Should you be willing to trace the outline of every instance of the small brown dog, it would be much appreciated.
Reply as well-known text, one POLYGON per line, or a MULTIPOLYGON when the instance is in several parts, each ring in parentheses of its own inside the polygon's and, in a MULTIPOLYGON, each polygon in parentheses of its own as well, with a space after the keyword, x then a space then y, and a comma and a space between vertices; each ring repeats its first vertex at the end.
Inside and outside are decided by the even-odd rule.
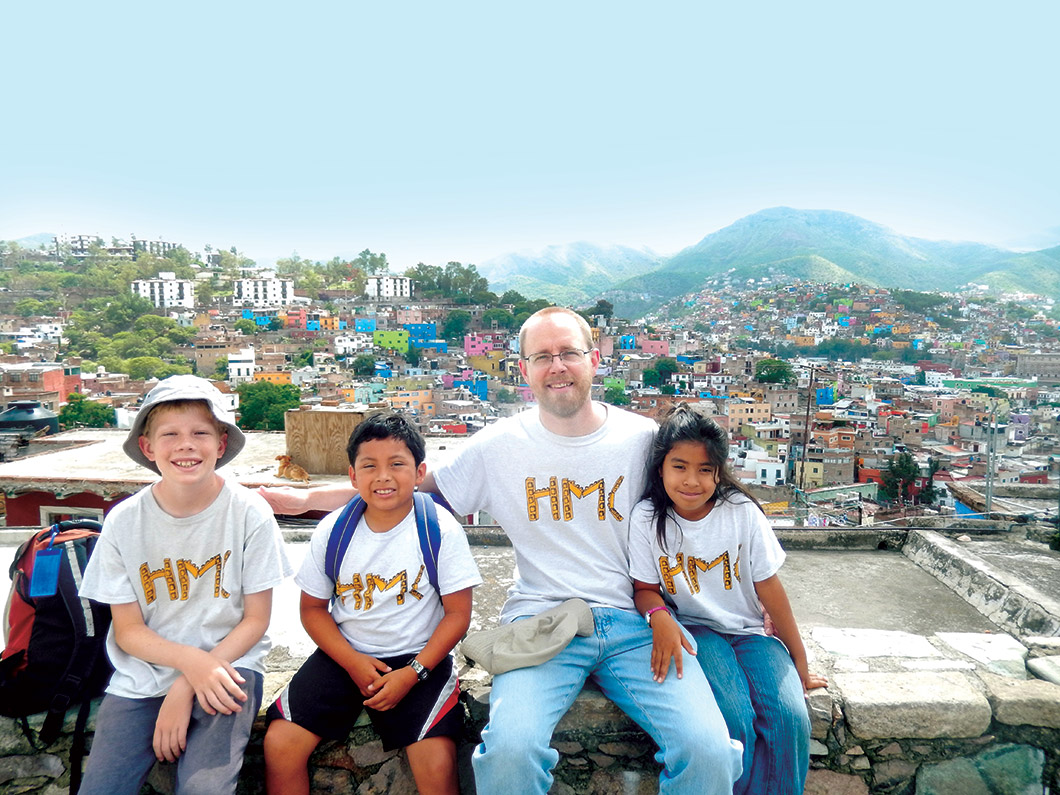
POLYGON ((304 468, 299 465, 292 463, 290 455, 283 454, 276 457, 276 460, 280 462, 276 476, 282 478, 308 483, 310 479, 308 474, 304 468))

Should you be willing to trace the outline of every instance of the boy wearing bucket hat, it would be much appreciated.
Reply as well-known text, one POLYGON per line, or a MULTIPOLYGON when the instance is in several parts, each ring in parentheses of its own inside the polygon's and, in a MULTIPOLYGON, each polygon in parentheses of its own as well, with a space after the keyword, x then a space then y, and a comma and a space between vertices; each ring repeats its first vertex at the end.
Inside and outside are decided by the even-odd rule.
POLYGON ((85 576, 80 595, 112 606, 112 623, 106 644, 115 671, 102 702, 81 793, 138 793, 155 760, 176 761, 177 793, 234 793, 251 727, 260 703, 272 589, 291 573, 277 524, 268 505, 255 493, 218 475, 215 470, 233 460, 246 441, 223 402, 221 393, 206 379, 181 374, 161 381, 145 398, 122 449, 133 459, 162 477, 109 511, 85 576))

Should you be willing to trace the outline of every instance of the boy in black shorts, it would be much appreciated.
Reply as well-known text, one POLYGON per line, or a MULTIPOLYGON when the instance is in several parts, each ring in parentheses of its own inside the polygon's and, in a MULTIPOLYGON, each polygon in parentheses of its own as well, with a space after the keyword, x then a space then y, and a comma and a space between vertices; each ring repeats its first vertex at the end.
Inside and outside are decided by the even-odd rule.
POLYGON ((345 740, 364 705, 386 750, 404 747, 420 794, 458 794, 455 736, 463 729, 458 686, 450 652, 469 627, 473 587, 482 583, 460 523, 446 511, 438 511, 441 543, 437 559, 437 590, 429 581, 414 514, 414 491, 426 474, 424 439, 401 414, 377 414, 363 421, 354 431, 347 446, 350 480, 366 503, 364 513, 333 580, 324 572, 329 537, 342 510, 331 513, 318 525, 296 582, 302 589, 300 611, 303 625, 319 648, 302 666, 268 712, 265 751, 267 792, 274 794, 309 793, 308 757, 322 739, 345 740))

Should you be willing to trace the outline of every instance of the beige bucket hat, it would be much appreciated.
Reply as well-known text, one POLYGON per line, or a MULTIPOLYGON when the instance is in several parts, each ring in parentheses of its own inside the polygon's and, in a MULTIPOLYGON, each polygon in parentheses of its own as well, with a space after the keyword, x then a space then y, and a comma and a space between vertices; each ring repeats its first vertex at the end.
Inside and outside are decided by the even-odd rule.
POLYGON ((158 466, 145 456, 139 446, 138 438, 142 435, 148 414, 161 403, 182 400, 199 400, 205 402, 215 419, 227 427, 227 442, 224 454, 218 460, 216 466, 220 468, 235 458, 245 445, 245 436, 235 423, 234 415, 226 409, 221 393, 209 380, 191 375, 174 375, 160 381, 147 395, 137 413, 122 449, 133 461, 159 474, 158 466))

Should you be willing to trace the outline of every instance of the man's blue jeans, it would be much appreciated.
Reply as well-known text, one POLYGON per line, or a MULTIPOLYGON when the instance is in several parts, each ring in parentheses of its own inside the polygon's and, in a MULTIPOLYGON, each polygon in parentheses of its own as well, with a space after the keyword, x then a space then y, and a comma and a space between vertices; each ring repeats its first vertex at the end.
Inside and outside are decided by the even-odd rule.
POLYGON ((660 747, 655 757, 664 767, 660 776, 659 793, 698 795, 729 793, 741 770, 741 746, 731 740, 708 683, 691 659, 685 664, 682 679, 677 678, 673 665, 664 683, 654 682, 650 666, 652 634, 637 612, 610 608, 594 608, 595 633, 588 637, 576 636, 562 653, 542 664, 495 675, 493 682, 489 723, 472 758, 478 795, 518 795, 547 792, 553 781, 551 772, 560 755, 549 745, 554 728, 579 694, 587 677, 592 677, 604 694, 641 726, 660 747))
POLYGON ((743 774, 734 787, 734 795, 802 795, 809 765, 810 720, 801 680, 785 647, 779 639, 770 636, 722 634, 702 625, 685 625, 698 643, 698 658, 724 716, 731 736, 743 743, 743 774))

